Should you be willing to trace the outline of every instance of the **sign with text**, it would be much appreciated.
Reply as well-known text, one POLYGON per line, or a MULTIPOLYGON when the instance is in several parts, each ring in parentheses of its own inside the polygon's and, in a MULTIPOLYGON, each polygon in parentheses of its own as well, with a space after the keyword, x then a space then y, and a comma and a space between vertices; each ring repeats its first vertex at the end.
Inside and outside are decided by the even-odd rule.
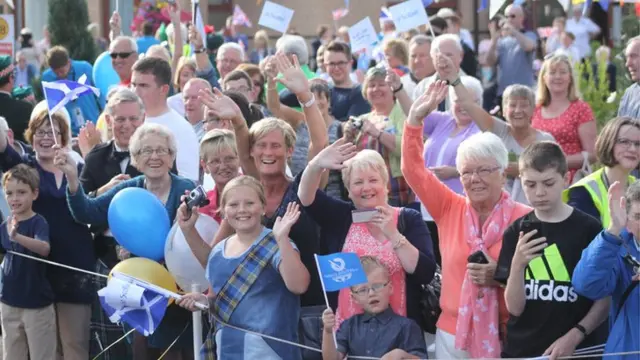
POLYGON ((362 50, 366 50, 368 52, 378 40, 378 37, 376 33, 372 23, 368 16, 360 21, 349 28, 348 32, 350 40, 352 52, 358 52, 362 50))
POLYGON ((0 16, 0 55, 10 55, 13 59, 15 48, 15 34, 14 15, 9 15, 5 14, 0 16))
POLYGON ((278 4, 270 1, 266 1, 264 5, 263 10, 258 23, 260 25, 274 30, 282 33, 286 33, 294 13, 294 10, 288 8, 278 4))
POLYGON ((409 0, 391 7, 389 9, 396 27, 396 32, 405 32, 419 27, 428 23, 428 16, 422 1, 420 0, 409 0))

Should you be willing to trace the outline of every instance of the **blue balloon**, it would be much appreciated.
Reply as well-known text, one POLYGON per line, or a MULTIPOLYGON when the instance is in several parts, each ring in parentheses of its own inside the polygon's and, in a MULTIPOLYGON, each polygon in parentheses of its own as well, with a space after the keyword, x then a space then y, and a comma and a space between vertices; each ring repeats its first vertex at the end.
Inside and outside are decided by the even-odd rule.
POLYGON ((93 82, 100 91, 100 99, 102 104, 106 103, 106 96, 110 88, 111 87, 120 83, 120 79, 113 67, 111 58, 109 52, 103 52, 96 60, 93 67, 93 82))
POLYGON ((157 261, 162 260, 164 256, 165 244, 170 228, 169 216, 163 204, 150 192, 141 188, 134 187, 121 190, 113 198, 108 209, 108 222, 112 233, 119 244, 135 255, 157 261))

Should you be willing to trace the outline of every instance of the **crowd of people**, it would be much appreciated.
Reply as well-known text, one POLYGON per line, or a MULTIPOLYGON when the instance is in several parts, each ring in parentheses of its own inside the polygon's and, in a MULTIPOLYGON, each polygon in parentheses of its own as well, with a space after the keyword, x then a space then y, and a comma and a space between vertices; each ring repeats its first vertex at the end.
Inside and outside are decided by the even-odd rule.
MULTIPOLYGON (((563 357, 594 348, 617 359, 639 358, 640 183, 634 178, 640 163, 640 37, 629 39, 623 57, 633 85, 624 92, 617 115, 598 130, 593 109, 579 96, 577 65, 592 56, 588 41, 601 30, 576 5, 568 18, 556 18, 552 35, 544 42, 526 28, 523 7, 511 5, 490 26, 490 38, 476 45, 455 10, 441 9, 431 21, 431 32, 398 34, 391 18, 381 19, 381 44, 370 53, 351 51, 347 30, 322 26, 312 45, 299 35, 285 34, 273 46, 265 31, 257 31, 251 45, 230 18, 223 33, 203 35, 180 21, 179 8, 172 4, 166 44, 155 39, 149 23, 144 25, 138 38, 122 35, 119 13, 113 13, 107 50, 120 80, 104 98, 83 95, 52 114, 45 103, 22 98, 15 93, 38 75, 45 81, 92 79, 92 64, 71 58, 67 49, 45 43, 36 45, 25 30, 25 45, 15 59, 0 55, 0 164, 4 197, 0 242, 4 254, 0 308, 4 358, 40 360, 62 356, 65 360, 108 359, 194 359, 191 322, 197 303, 208 304, 202 359, 343 359, 347 357, 394 359, 437 359, 563 357), (108 207, 118 192, 128 188, 145 188, 162 203, 171 222, 177 224, 210 286, 206 292, 189 293, 170 305, 156 331, 148 337, 136 332, 119 342, 129 327, 112 323, 102 310, 97 293, 108 281, 91 273, 107 275, 119 262, 136 255, 119 245, 110 230, 108 207), (367 277, 367 283, 324 294, 314 254, 357 253, 367 277), (208 206, 188 208, 184 196, 201 184, 207 191, 208 206), (215 235, 205 239, 195 226, 201 216, 211 217, 221 225, 215 235), (426 288, 438 286, 439 305, 429 301, 426 288), (425 332, 433 332, 436 342, 427 344, 425 332), (374 215, 364 220, 356 215, 368 212, 374 215), (318 348, 315 353, 295 344, 318 348), (547 53, 538 65, 538 52, 547 53), (189 55, 179 50, 191 45, 189 55)), ((607 63, 611 50, 602 45, 594 56, 607 63)))

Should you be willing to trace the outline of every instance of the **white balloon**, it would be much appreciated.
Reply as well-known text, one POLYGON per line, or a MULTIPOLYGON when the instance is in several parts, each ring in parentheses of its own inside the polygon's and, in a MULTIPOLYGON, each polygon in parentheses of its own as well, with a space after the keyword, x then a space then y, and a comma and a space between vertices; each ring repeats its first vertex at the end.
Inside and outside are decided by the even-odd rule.
MULTIPOLYGON (((169 271, 174 277, 179 287, 186 292, 190 292, 192 284, 197 284, 202 292, 206 291, 210 286, 205 276, 205 270, 195 256, 189 246, 182 232, 176 222, 171 229, 167 238, 165 249, 165 262, 169 271)), ((210 244, 219 228, 219 224, 212 218, 204 214, 200 214, 195 226, 202 239, 210 244)))

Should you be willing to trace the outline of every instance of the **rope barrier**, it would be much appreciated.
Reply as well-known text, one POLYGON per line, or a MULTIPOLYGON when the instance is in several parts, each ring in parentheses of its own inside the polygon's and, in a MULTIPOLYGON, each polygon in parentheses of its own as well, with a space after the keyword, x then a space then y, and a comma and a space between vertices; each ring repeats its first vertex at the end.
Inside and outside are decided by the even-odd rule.
MULTIPOLYGON (((558 358, 563 360, 568 359, 583 359, 597 357, 607 357, 633 355, 639 355, 640 351, 633 351, 603 354, 598 353, 604 350, 605 344, 594 346, 577 350, 573 355, 558 358)), ((254 335, 274 341, 316 352, 322 352, 322 350, 305 345, 267 335, 257 332, 232 325, 224 322, 219 319, 216 314, 210 313, 214 320, 220 323, 222 326, 254 335)), ((109 276, 98 273, 89 271, 28 255, 12 251, 6 251, 8 253, 53 265, 99 277, 107 278, 109 276)), ((175 344, 182 335, 189 325, 187 325, 174 341, 170 345, 158 360, 161 360, 175 344)), ((106 351, 115 344, 128 336, 134 330, 132 330, 106 348, 92 360, 95 360, 106 351)), ((348 356, 348 359, 375 360, 381 359, 376 357, 353 356, 348 356)), ((540 356, 542 357, 530 358, 530 360, 539 360, 548 359, 548 356, 540 356)))

